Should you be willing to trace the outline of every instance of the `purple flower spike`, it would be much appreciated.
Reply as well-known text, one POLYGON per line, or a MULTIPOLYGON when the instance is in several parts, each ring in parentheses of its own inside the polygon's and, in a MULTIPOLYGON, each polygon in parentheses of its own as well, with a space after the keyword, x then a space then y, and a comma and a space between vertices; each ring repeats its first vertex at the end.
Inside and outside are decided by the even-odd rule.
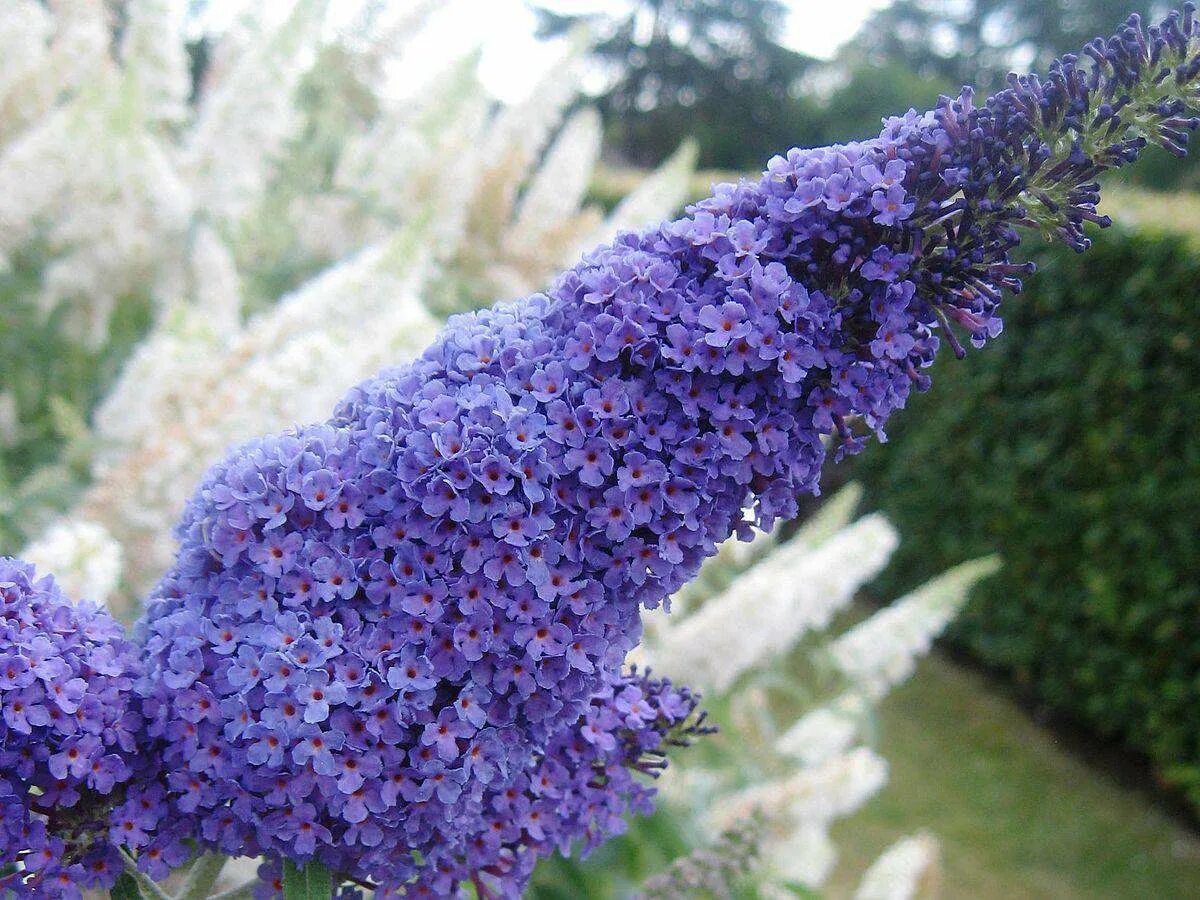
MULTIPOLYGON (((680 219, 598 248, 560 278, 548 294, 453 319, 423 358, 352 388, 329 421, 247 444, 213 468, 179 525, 180 557, 151 597, 140 631, 150 660, 143 690, 152 734, 162 749, 170 816, 134 837, 151 852, 168 855, 188 836, 248 855, 320 860, 333 870, 406 894, 446 897, 468 883, 482 896, 517 896, 537 858, 582 836, 589 845, 620 828, 622 814, 643 809, 649 796, 632 777, 693 704, 669 688, 618 674, 640 634, 640 610, 665 604, 724 539, 796 514, 799 494, 817 491, 828 442, 838 456, 857 451, 927 379, 942 337, 963 353, 956 326, 978 345, 1000 333, 999 303, 1030 269, 1009 260, 1025 226, 1084 250, 1084 222, 1097 222, 1097 173, 1132 161, 1149 139, 1178 151, 1193 127, 1200 46, 1191 4, 1146 33, 1133 18, 1115 38, 1055 63, 1046 79, 1013 76, 1010 87, 978 106, 969 88, 930 111, 888 119, 877 139, 777 156, 759 181, 721 185, 680 219)), ((10 728, 40 727, 39 703, 27 703, 10 728)))

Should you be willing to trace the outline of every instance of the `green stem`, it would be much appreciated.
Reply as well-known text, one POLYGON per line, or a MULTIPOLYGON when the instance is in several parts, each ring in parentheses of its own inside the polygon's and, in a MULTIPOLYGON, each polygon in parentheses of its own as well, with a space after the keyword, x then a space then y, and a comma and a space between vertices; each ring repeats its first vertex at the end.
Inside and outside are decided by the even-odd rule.
POLYGON ((221 854, 205 853, 194 862, 190 869, 186 880, 179 894, 179 900, 204 900, 208 897, 228 858, 221 854))
POLYGON ((135 860, 125 849, 121 848, 119 852, 122 858, 126 870, 135 880, 142 895, 149 900, 171 900, 170 896, 152 880, 138 869, 135 860))
POLYGON ((259 882, 258 878, 255 878, 238 886, 212 896, 209 900, 250 900, 253 896, 254 889, 259 882))
POLYGON ((1109 101, 1098 91, 1090 91, 1087 110, 1080 117, 1084 125, 1082 129, 1064 132, 1056 127, 1043 124, 1038 130, 1038 138, 1052 150, 1051 154, 1022 193, 1021 202, 1030 212, 1030 218, 1038 224, 1046 237, 1052 239, 1058 224, 1058 214, 1049 211, 1038 195, 1045 193, 1061 207, 1066 205, 1068 195, 1073 186, 1068 182, 1048 180, 1044 174, 1069 156, 1077 139, 1088 159, 1097 160, 1104 152, 1134 136, 1142 136, 1153 144, 1161 134, 1162 117, 1154 112, 1158 105, 1177 97, 1185 98, 1190 107, 1194 107, 1200 99, 1196 83, 1177 84, 1172 76, 1160 81, 1155 80, 1159 70, 1185 64, 1194 52, 1194 44, 1189 43, 1187 51, 1181 55, 1168 48, 1157 66, 1147 64, 1139 82, 1126 90, 1130 100, 1121 114, 1125 125, 1109 135, 1106 123, 1093 130, 1090 125, 1095 119, 1101 105, 1109 101))

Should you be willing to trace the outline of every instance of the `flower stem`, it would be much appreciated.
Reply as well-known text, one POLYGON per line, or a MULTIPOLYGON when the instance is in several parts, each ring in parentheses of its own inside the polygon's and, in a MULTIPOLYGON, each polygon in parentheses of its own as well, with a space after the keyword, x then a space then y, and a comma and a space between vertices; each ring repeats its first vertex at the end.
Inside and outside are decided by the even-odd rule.
POLYGON ((227 860, 224 855, 212 853, 205 853, 194 862, 179 895, 179 900, 205 900, 209 895, 227 860))
POLYGON ((119 848, 119 852, 123 861, 126 870, 135 880, 142 895, 149 900, 172 900, 169 895, 144 873, 139 870, 133 857, 123 848, 119 848))
POLYGON ((259 881, 256 877, 238 886, 211 896, 210 900, 250 900, 253 896, 253 892, 259 881))

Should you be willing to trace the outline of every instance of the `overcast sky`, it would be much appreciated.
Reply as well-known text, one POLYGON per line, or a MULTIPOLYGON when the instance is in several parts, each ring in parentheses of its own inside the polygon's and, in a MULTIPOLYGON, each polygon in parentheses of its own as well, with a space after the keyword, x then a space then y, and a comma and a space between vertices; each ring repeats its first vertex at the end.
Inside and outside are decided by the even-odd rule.
MULTIPOLYGON (((481 76, 489 89, 499 98, 508 101, 520 99, 535 81, 553 65, 561 51, 541 44, 534 37, 535 17, 524 0, 450 0, 432 25, 430 32, 415 48, 413 64, 435 63, 439 44, 444 47, 446 41, 460 47, 465 37, 472 37, 482 45, 481 76)), ((780 43, 812 56, 827 58, 856 31, 871 11, 887 5, 888 0, 783 0, 790 10, 786 31, 780 43)), ((625 7, 620 0, 542 0, 542 5, 575 11, 601 10, 607 6, 625 7)))

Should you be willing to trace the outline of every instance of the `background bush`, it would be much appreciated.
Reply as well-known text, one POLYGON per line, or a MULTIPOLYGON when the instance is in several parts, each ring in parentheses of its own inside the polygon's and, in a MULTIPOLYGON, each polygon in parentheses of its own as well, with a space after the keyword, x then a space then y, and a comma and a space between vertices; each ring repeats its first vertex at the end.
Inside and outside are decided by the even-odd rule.
POLYGON ((77 310, 66 304, 44 310, 36 301, 46 261, 33 251, 16 255, 7 271, 0 271, 0 547, 11 552, 46 528, 79 485, 86 482, 92 441, 88 433, 87 416, 115 381, 125 359, 150 328, 153 307, 148 295, 124 296, 114 305, 103 342, 98 345, 80 340, 77 310))
MULTIPOLYGON (((946 353, 937 365, 956 369, 891 422, 889 445, 870 449, 851 469, 868 489, 868 505, 887 513, 905 539, 879 589, 893 592, 915 584, 959 560, 996 550, 1005 560, 1001 574, 981 584, 953 631, 954 639, 984 662, 1009 672, 1041 701, 1151 756, 1160 774, 1200 807, 1200 444, 1200 302, 1200 243, 1180 229, 1141 227, 1095 234, 1095 248, 1083 258, 1067 252, 1033 251, 1040 270, 1019 297, 1006 301, 1006 338, 958 363, 946 353)), ((1155 208, 1142 197, 1130 207, 1155 208)))

